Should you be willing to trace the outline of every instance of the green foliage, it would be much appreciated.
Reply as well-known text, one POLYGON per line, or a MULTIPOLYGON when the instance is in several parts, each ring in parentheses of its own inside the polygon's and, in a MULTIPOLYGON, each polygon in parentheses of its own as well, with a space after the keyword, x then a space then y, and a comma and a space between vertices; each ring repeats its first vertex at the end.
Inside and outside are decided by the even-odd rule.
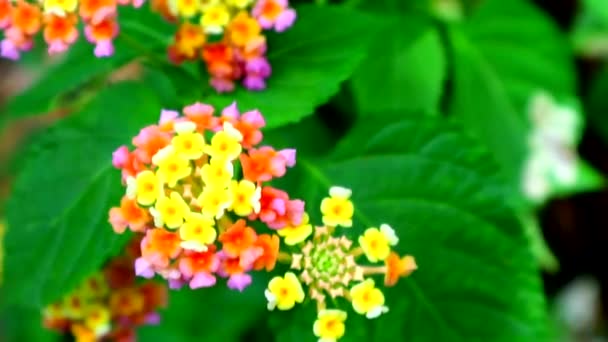
POLYGON ((216 95, 204 96, 207 102, 220 106, 226 106, 235 100, 239 103, 240 108, 257 108, 265 114, 268 128, 273 128, 298 121, 314 112, 315 107, 324 103, 333 95, 338 92, 340 83, 348 78, 366 55, 370 40, 374 37, 382 21, 370 15, 338 7, 300 6, 298 10, 298 20, 292 29, 279 35, 270 35, 268 44, 269 48, 268 59, 272 66, 272 76, 268 82, 268 90, 260 92, 252 92, 239 88, 236 92, 225 95, 216 95), (321 22, 323 25, 323 34, 311 34, 321 22))
POLYGON ((15 182, 12 196, 7 205, 7 223, 9 227, 5 240, 6 257, 4 291, 11 294, 5 300, 37 308, 59 298, 87 276, 97 270, 103 262, 119 248, 124 238, 114 234, 107 223, 109 206, 119 202, 123 189, 119 181, 120 175, 110 164, 112 152, 119 146, 125 143, 144 126, 156 120, 160 109, 154 94, 144 86, 133 83, 124 83, 114 85, 99 93, 96 99, 76 114, 60 122, 43 135, 29 153, 29 157, 15 182))
POLYGON ((412 111, 423 110, 433 113, 438 112, 446 74, 446 59, 439 32, 430 19, 423 17, 413 11, 401 16, 396 17, 375 41, 367 58, 361 65, 351 80, 354 97, 358 111, 365 115, 371 115, 388 111, 412 111))
MULTIPOLYGON (((399 252, 415 255, 420 269, 386 295, 390 312, 384 317, 371 321, 363 320, 348 326, 356 330, 362 323, 366 328, 358 331, 364 335, 350 334, 344 340, 378 340, 404 339, 410 341, 531 341, 543 335, 546 322, 541 285, 526 242, 525 232, 509 204, 510 191, 498 173, 498 169, 483 149, 454 129, 438 120, 419 117, 390 123, 361 120, 325 164, 319 165, 300 159, 300 167, 307 169, 304 181, 298 182, 299 194, 306 199, 308 212, 318 220, 318 203, 332 184, 351 187, 356 208, 354 228, 346 232, 355 237, 365 228, 390 223, 400 237, 399 252), (373 175, 374 182, 367 178, 360 175, 373 175)), ((285 332, 290 340, 313 341, 308 320, 308 335, 295 339, 293 333, 285 332)), ((356 319, 352 312, 349 319, 356 319)), ((299 322, 302 318, 292 317, 299 322)))
POLYGON ((556 97, 570 96, 574 93, 575 81, 571 52, 554 24, 528 2, 521 0, 508 1, 488 0, 481 5, 467 22, 450 28, 450 35, 453 58, 453 91, 450 112, 469 131, 487 145, 499 160, 514 186, 519 183, 523 162, 527 154, 527 135, 530 129, 527 107, 531 95, 543 89, 556 97))

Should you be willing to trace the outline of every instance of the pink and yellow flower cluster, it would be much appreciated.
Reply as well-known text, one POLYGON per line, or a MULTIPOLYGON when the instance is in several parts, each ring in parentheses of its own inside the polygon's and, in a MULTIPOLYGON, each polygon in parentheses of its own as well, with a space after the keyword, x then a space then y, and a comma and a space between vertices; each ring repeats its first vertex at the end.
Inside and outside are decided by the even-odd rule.
POLYGON ((216 108, 199 102, 183 108, 182 113, 163 110, 159 124, 146 127, 133 139, 134 150, 130 150, 125 146, 119 148, 113 155, 114 166, 122 170, 122 179, 127 188, 120 206, 110 210, 110 221, 115 231, 121 233, 127 228, 142 235, 141 256, 135 262, 135 270, 138 275, 148 278, 158 275, 166 279, 173 289, 187 284, 191 288, 209 287, 215 285, 218 277, 227 279, 228 287, 241 291, 251 283, 251 270, 273 270, 279 251, 279 238, 276 231, 282 228, 302 224, 304 203, 300 200, 290 198, 286 192, 268 185, 269 181, 283 176, 288 168, 295 164, 295 149, 276 150, 270 146, 260 146, 265 120, 258 110, 241 113, 235 103, 223 109, 220 116, 214 116, 216 108), (251 226, 256 221, 272 228, 265 233, 260 233, 251 226))
POLYGON ((84 33, 87 40, 95 45, 94 54, 98 57, 104 57, 112 55, 114 51, 113 41, 119 30, 117 5, 132 5, 138 8, 143 4, 143 0, 45 0, 33 2, 28 2, 24 0, 0 0, 0 28, 4 34, 4 38, 0 43, 0 57, 16 60, 20 58, 21 53, 30 50, 33 46, 34 38, 41 30, 48 47, 48 54, 64 53, 80 36, 77 26, 80 21, 84 24, 84 33))
POLYGON ((269 310, 288 310, 308 298, 316 303, 318 315, 312 330, 321 342, 335 341, 344 335, 347 313, 343 305, 349 305, 357 313, 373 319, 388 311, 383 293, 373 276, 383 276, 384 286, 394 286, 401 277, 409 276, 418 266, 411 255, 400 256, 394 249, 400 239, 388 224, 367 228, 354 242, 347 237, 355 212, 350 189, 334 186, 320 204, 322 225, 313 226, 301 200, 293 199, 284 191, 270 186, 268 182, 283 176, 288 168, 295 166, 295 149, 277 150, 269 146, 260 146, 263 137, 260 130, 265 124, 263 116, 256 110, 241 113, 235 103, 226 108, 216 117, 214 108, 206 104, 196 103, 184 108, 182 113, 163 110, 159 124, 144 128, 133 140, 134 150, 121 146, 113 155, 114 165, 121 170, 126 192, 119 207, 111 208, 110 221, 116 233, 123 233, 127 228, 141 235, 141 256, 135 260, 135 273, 148 279, 156 275, 166 278, 171 288, 179 288, 187 284, 192 289, 215 286, 218 278, 226 278, 228 287, 241 291, 252 282, 250 270, 273 271, 277 262, 287 264, 286 272, 271 279, 265 292, 269 310))
POLYGON ((158 0, 155 7, 167 17, 180 22, 173 44, 169 47, 169 58, 176 63, 188 60, 203 60, 210 76, 210 84, 219 92, 228 92, 234 90, 236 82, 241 81, 248 90, 260 90, 266 88, 266 79, 271 75, 271 67, 266 57, 267 45, 263 30, 273 29, 278 32, 283 32, 293 24, 296 18, 296 11, 289 7, 288 0, 158 0))
POLYGON ((77 342, 89 342, 107 340, 126 342, 135 341, 135 328, 142 325, 157 324, 160 318, 156 310, 167 305, 167 286, 150 281, 136 282, 133 266, 134 260, 139 254, 139 240, 135 239, 129 245, 125 254, 110 261, 103 271, 89 277, 76 289, 67 295, 61 300, 46 307, 43 311, 43 323, 48 328, 66 334, 71 334, 77 342))

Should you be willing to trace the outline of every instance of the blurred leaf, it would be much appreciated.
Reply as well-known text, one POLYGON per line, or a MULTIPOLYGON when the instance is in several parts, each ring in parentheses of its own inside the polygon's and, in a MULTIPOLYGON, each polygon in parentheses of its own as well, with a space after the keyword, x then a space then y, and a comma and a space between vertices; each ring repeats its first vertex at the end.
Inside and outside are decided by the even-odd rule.
POLYGON ((4 109, 7 113, 7 119, 12 119, 45 114, 66 102, 70 102, 81 94, 88 87, 99 88, 105 79, 111 72, 143 55, 149 58, 164 58, 166 46, 170 36, 171 26, 163 21, 158 15, 147 10, 137 10, 127 7, 120 7, 120 19, 121 31, 115 42, 115 53, 112 57, 104 58, 96 58, 93 53, 95 47, 82 36, 69 50, 63 58, 47 69, 44 74, 22 93, 10 99, 4 109))
POLYGON ((251 286, 241 293, 227 289, 224 285, 206 289, 173 291, 170 293, 169 306, 167 310, 161 313, 161 324, 157 326, 149 326, 138 329, 139 340, 144 341, 174 342, 195 341, 211 341, 225 342, 242 340, 242 335, 250 329, 255 329, 260 318, 265 316, 267 311, 264 290, 267 283, 265 279, 255 279, 251 286))
POLYGON ((42 319, 40 311, 20 308, 10 308, 0 312, 0 340, 4 342, 24 342, 28 341, 43 342, 56 342, 60 341, 60 336, 58 333, 45 329, 42 324, 42 319))
POLYGON ((572 41, 577 52, 592 57, 600 57, 608 55, 608 7, 605 0, 582 0, 582 10, 577 14, 571 34, 572 41))
MULTIPOLYGON (((438 30, 434 27, 432 21, 419 15, 410 14, 397 17, 376 41, 371 48, 371 52, 353 76, 352 85, 354 96, 359 112, 363 115, 388 111, 401 111, 424 110, 436 113, 439 108, 439 104, 442 93, 446 70, 446 60, 438 30)), ((392 15, 387 11, 386 16, 392 15)))
MULTIPOLYGON (((398 252, 414 255, 420 268, 410 278, 402 280, 398 286, 385 292, 390 312, 377 320, 359 320, 354 337, 345 336, 345 340, 392 341, 542 341, 547 322, 542 287, 522 225, 511 207, 511 192, 485 150, 439 119, 420 117, 382 125, 375 133, 363 141, 358 134, 347 136, 339 148, 340 156, 320 165, 300 160, 300 167, 306 168, 308 177, 298 185, 299 195, 306 200, 308 210, 318 223, 317 209, 321 199, 332 184, 352 188, 355 207, 354 227, 344 231, 352 237, 362 233, 364 228, 389 222, 400 237, 398 252)), ((309 317, 306 335, 296 340, 314 341, 311 328, 314 317, 309 317)), ((375 126, 374 120, 363 120, 352 130, 362 132, 359 127, 375 126)), ((349 310, 350 320, 356 314, 349 310)))
POLYGON ((143 85, 132 83, 118 83, 99 93, 96 99, 79 112, 59 122, 41 137, 29 152, 29 156, 15 182, 12 195, 7 205, 8 230, 5 241, 6 255, 5 281, 3 291, 10 294, 6 301, 38 308, 58 298, 101 265, 124 240, 113 232, 107 221, 108 210, 112 203, 117 203, 124 190, 120 184, 119 172, 113 169, 111 163, 112 152, 120 145, 125 143, 146 124, 155 121, 160 109, 155 94, 143 85))
POLYGON ((520 218, 530 243, 532 253, 537 260, 539 265, 546 271, 555 272, 559 270, 559 262, 554 255, 544 239, 542 231, 538 217, 532 212, 527 211, 520 213, 520 218))
POLYGON ((204 100, 218 106, 226 106, 236 99, 242 109, 258 108, 266 117, 268 128, 273 128, 298 121, 314 112, 316 107, 326 102, 330 97, 338 92, 340 83, 347 79, 365 56, 371 39, 383 22, 370 15, 334 6, 298 6, 298 18, 294 26, 284 33, 268 35, 268 58, 273 70, 266 91, 254 92, 238 87, 236 92, 222 95, 212 94, 204 100), (319 25, 322 25, 322 34, 318 33, 319 25))
POLYGON ((574 96, 575 80, 572 55, 567 43, 553 23, 541 12, 524 0, 503 1, 499 0, 489 0, 484 2, 465 25, 450 30, 454 60, 453 65, 454 80, 450 113, 471 133, 487 145, 499 161, 509 178, 514 189, 519 189, 521 169, 527 154, 527 136, 530 126, 527 110, 528 99, 537 91, 544 90, 557 98, 574 96))

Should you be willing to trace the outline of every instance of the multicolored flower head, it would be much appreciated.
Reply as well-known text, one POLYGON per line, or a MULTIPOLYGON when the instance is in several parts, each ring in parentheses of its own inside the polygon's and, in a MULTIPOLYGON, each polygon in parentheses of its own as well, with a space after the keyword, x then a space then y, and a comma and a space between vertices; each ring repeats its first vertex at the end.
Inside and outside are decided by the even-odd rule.
POLYGON ((251 281, 250 272, 254 270, 273 270, 279 254, 280 240, 273 230, 302 224, 304 204, 301 200, 290 199, 286 192, 270 187, 265 183, 285 175, 286 169, 295 165, 295 149, 275 150, 272 146, 260 146, 265 119, 258 110, 241 113, 235 103, 225 108, 215 117, 215 108, 200 102, 183 108, 183 117, 176 111, 163 110, 159 124, 144 128, 133 140, 134 151, 122 146, 113 155, 113 165, 122 170, 122 177, 126 190, 120 206, 111 209, 109 220, 117 234, 127 229, 143 235, 141 242, 141 255, 134 264, 137 275, 148 278, 158 275, 166 279, 173 289, 186 285, 192 288, 215 286, 218 277, 227 278, 228 287, 242 291, 251 281), (255 220, 273 229, 263 234, 253 228, 255 220))
POLYGON ((400 278, 410 275, 417 267, 414 258, 410 256, 400 257, 391 249, 399 242, 396 233, 388 224, 381 224, 380 228, 370 227, 358 239, 358 246, 346 236, 339 233, 339 226, 351 227, 354 210, 350 190, 342 187, 331 187, 330 196, 322 200, 321 207, 324 225, 313 228, 309 223, 307 214, 299 225, 288 226, 279 231, 279 235, 284 237, 286 244, 296 248, 290 249, 291 253, 281 252, 278 260, 288 262, 290 269, 283 277, 279 276, 272 279, 265 293, 269 309, 287 310, 304 301, 305 296, 316 302, 318 316, 313 327, 313 331, 320 341, 335 341, 343 336, 345 332, 346 311, 336 308, 328 308, 328 304, 340 303, 337 299, 342 298, 350 302, 354 311, 371 319, 375 318, 388 311, 383 293, 372 276, 384 274, 384 286, 394 286, 400 278), (383 264, 376 266, 362 264, 366 261, 383 264))
POLYGON ((271 67, 266 57, 267 44, 263 31, 273 29, 278 32, 282 32, 292 26, 296 18, 296 11, 289 7, 288 0, 216 0, 212 1, 188 0, 159 0, 167 4, 157 6, 158 11, 175 19, 180 25, 175 35, 174 42, 169 48, 169 58, 176 63, 201 59, 206 64, 210 79, 210 84, 219 92, 228 92, 235 89, 235 83, 239 81, 250 90, 263 90, 266 86, 266 79, 271 75, 271 67), (191 22, 198 22, 197 26, 191 22))
POLYGON ((80 21, 84 24, 84 35, 88 41, 95 45, 94 56, 103 57, 111 56, 114 51, 113 41, 119 31, 117 5, 125 5, 142 6, 143 1, 137 0, 132 3, 128 1, 104 0, 44 0, 36 2, 28 2, 24 0, 0 0, 0 28, 4 34, 4 38, 0 43, 0 57, 16 60, 20 58, 21 53, 30 50, 34 43, 34 37, 42 30, 43 37, 48 46, 48 54, 55 54, 65 52, 81 35, 77 28, 80 21))
POLYGON ((167 288, 163 285, 149 281, 139 282, 135 281, 133 266, 137 252, 131 254, 131 250, 138 251, 140 242, 136 237, 127 248, 127 253, 109 262, 103 271, 92 275, 80 284, 77 288, 60 300, 46 307, 43 311, 43 322, 47 328, 67 334, 71 334, 77 342, 108 340, 125 341, 135 341, 135 328, 141 325, 156 324, 161 319, 155 310, 167 306, 167 288))

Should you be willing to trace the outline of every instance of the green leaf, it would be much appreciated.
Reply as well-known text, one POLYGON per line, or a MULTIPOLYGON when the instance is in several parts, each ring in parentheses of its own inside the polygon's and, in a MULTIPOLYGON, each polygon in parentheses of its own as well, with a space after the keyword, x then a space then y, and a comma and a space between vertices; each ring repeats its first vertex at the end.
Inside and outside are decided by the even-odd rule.
POLYGON ((527 153, 526 141, 530 125, 526 111, 530 96, 539 90, 544 90, 557 98, 574 96, 575 78, 571 51, 556 27, 544 14, 524 0, 503 1, 499 0, 488 0, 483 3, 463 27, 454 27, 450 29, 453 58, 453 91, 450 112, 471 133, 487 145, 499 161, 517 190, 522 166, 527 153))
MULTIPOLYGON (((359 133, 345 138, 339 155, 320 165, 299 159, 300 167, 306 167, 308 177, 298 184, 299 195, 307 201, 307 211, 318 221, 319 202, 333 184, 352 188, 355 207, 354 228, 343 230, 353 238, 368 227, 388 223, 395 229, 400 239, 397 251, 415 256, 419 269, 397 286, 385 292, 390 313, 371 321, 363 319, 357 326, 365 325, 368 336, 356 340, 385 341, 396 340, 421 341, 543 341, 547 320, 542 287, 523 227, 511 206, 510 190, 498 172, 498 168, 484 149, 440 119, 421 117, 383 125, 366 139, 361 139, 359 133)), ((352 131, 363 132, 374 121, 361 121, 352 131)), ((309 335, 314 317, 309 317, 309 335)), ((349 320, 356 313, 349 311, 349 320)))
POLYGON ((218 106, 226 106, 236 99, 240 108, 258 108, 265 116, 268 128, 273 128, 297 121, 313 113, 316 107, 326 102, 330 97, 338 92, 340 83, 348 78, 366 55, 369 42, 383 22, 370 15, 334 6, 302 6, 297 8, 298 18, 294 26, 282 34, 270 34, 268 40, 268 58, 272 68, 272 74, 268 81, 268 87, 264 91, 254 92, 238 87, 236 92, 222 95, 214 93, 204 100, 218 106))
POLYGON ((264 295, 264 290, 268 281, 266 278, 256 278, 251 285, 241 293, 229 289, 224 285, 194 291, 187 289, 176 291, 171 291, 167 310, 161 313, 161 324, 157 326, 148 326, 138 329, 139 340, 146 341, 172 342, 199 341, 203 335, 205 341, 238 341, 250 330, 257 330, 261 320, 267 315, 266 302, 264 295))
POLYGON ((430 19, 411 13, 408 15, 399 16, 390 27, 385 30, 381 36, 373 45, 367 59, 362 64, 352 78, 352 90, 358 110, 361 115, 391 111, 408 111, 424 110, 434 113, 438 112, 446 71, 446 60, 439 32, 430 19))
POLYGON ((80 112, 59 122, 39 139, 36 146, 29 151, 29 155, 14 184, 13 193, 7 205, 7 220, 8 228, 5 240, 6 255, 4 293, 10 294, 4 299, 10 302, 38 308, 58 298, 95 270, 120 246, 124 239, 114 233, 108 223, 108 209, 118 202, 124 190, 120 183, 120 173, 111 166, 112 152, 120 145, 126 143, 145 125, 156 120, 160 109, 155 94, 142 85, 133 83, 120 83, 107 88, 80 112))
POLYGON ((4 108, 8 115, 7 119, 12 119, 45 114, 63 104, 72 101, 89 88, 96 89, 104 85, 104 80, 111 72, 143 55, 158 61, 165 61, 165 50, 171 35, 171 26, 163 21, 158 14, 152 13, 146 9, 137 10, 121 6, 120 17, 121 32, 115 41, 115 54, 107 58, 98 58, 93 55, 94 46, 82 37, 73 45, 62 59, 51 66, 25 91, 11 99, 4 108))

